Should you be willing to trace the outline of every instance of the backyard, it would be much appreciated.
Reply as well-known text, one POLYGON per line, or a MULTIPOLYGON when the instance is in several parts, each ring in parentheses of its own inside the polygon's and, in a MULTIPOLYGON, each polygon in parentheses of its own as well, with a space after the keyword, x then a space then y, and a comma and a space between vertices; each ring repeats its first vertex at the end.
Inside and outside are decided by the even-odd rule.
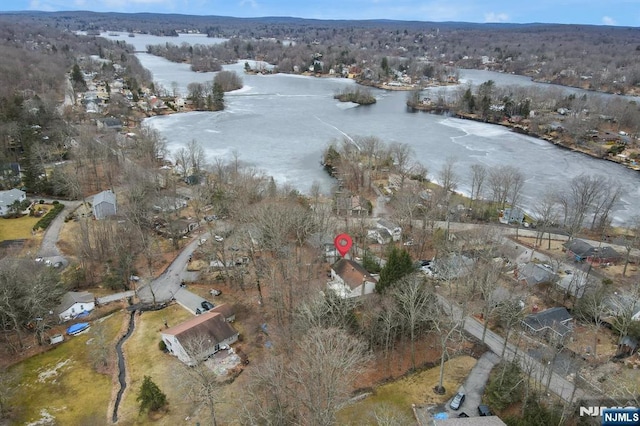
MULTIPOLYGON (((0 217, 0 241, 24 239, 29 239, 34 237, 33 233, 32 233, 34 225, 39 221, 42 216, 38 217, 26 215, 19 218, 8 218, 0 217)), ((43 216, 53 206, 46 204, 38 204, 34 208, 44 210, 43 216)))

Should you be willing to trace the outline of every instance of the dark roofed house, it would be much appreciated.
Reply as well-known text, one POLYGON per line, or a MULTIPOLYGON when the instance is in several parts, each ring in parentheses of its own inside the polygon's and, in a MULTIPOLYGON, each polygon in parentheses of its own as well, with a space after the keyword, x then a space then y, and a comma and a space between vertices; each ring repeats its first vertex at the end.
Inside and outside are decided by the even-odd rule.
POLYGON ((343 258, 337 261, 333 266, 331 270, 331 281, 327 284, 329 288, 336 292, 341 298, 352 298, 374 293, 377 279, 366 271, 360 264, 352 260, 343 258))
POLYGON ((238 340, 238 332, 234 330, 225 317, 227 314, 212 310, 206 312, 176 326, 167 329, 161 332, 162 339, 170 353, 174 355, 184 363, 188 365, 194 365, 199 361, 207 358, 226 346, 230 345, 238 340), (189 354, 195 350, 199 352, 196 354, 189 354))
POLYGON ((595 247, 585 241, 578 239, 574 239, 563 244, 568 256, 572 257, 577 261, 581 262, 585 261, 594 265, 609 264, 614 264, 620 261, 621 255, 616 250, 609 246, 605 246, 595 247))
POLYGON ((555 307, 533 314, 527 315, 522 321, 523 325, 528 332, 544 336, 550 341, 561 341, 572 331, 572 317, 566 308, 562 307, 555 307))

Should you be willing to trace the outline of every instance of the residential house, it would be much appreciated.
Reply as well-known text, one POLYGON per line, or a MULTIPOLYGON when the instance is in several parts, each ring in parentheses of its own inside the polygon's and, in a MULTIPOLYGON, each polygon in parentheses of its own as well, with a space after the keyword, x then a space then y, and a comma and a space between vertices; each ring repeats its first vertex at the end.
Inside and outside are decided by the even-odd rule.
POLYGON ((99 130, 113 130, 118 131, 122 130, 123 126, 123 122, 119 119, 114 117, 107 117, 97 120, 96 124, 99 130))
POLYGON ((520 322, 529 333, 538 335, 544 337, 549 341, 560 342, 572 331, 572 321, 573 319, 567 309, 563 307, 556 307, 528 315, 520 322))
POLYGON ((215 308, 176 326, 161 331, 161 337, 168 351, 184 363, 191 366, 237 341, 239 335, 225 318, 226 313, 216 312, 215 308))
POLYGON ((95 298, 93 294, 86 291, 82 292, 76 292, 70 291, 65 294, 57 308, 54 310, 62 322, 70 320, 86 312, 91 312, 95 307, 95 298))
POLYGON ((365 198, 358 195, 349 195, 345 196, 339 197, 336 200, 336 214, 344 214, 348 216, 368 216, 370 212, 371 203, 365 198))
POLYGON ((535 263, 533 262, 528 262, 528 263, 520 265, 514 270, 514 274, 519 282, 531 287, 536 285, 548 283, 555 283, 559 276, 553 271, 549 265, 535 263))
POLYGON ((499 222, 505 224, 522 224, 524 220, 525 215, 523 210, 519 208, 505 208, 502 212, 499 217, 499 222))
POLYGON ((598 265, 615 264, 623 258, 616 250, 609 246, 602 245, 596 247, 585 241, 578 239, 573 239, 563 244, 564 247, 568 256, 579 262, 583 262, 585 261, 594 265, 598 265))
POLYGON ((612 294, 608 295, 604 301, 607 312, 603 318, 603 321, 609 324, 614 324, 616 317, 622 317, 636 321, 640 321, 640 301, 632 295, 625 292, 619 292, 617 291, 612 294))
POLYGON ((386 229, 382 228, 376 228, 378 229, 368 230, 367 233, 367 238, 374 240, 379 244, 389 244, 392 240, 392 236, 390 232, 386 229))
POLYGON ((370 274, 358 263, 352 260, 343 258, 337 261, 332 267, 330 274, 331 279, 327 285, 331 290, 335 291, 338 296, 342 298, 351 298, 363 296, 374 292, 377 280, 374 276, 370 274))
POLYGON ((379 219, 376 225, 378 229, 384 229, 388 231, 392 238, 392 241, 400 241, 402 236, 402 228, 397 225, 386 219, 379 219))
POLYGON ((178 219, 173 221, 169 224, 171 235, 178 235, 183 236, 188 234, 199 227, 199 223, 195 220, 178 219))
POLYGON ((114 193, 110 190, 105 190, 95 195, 93 199, 92 208, 95 218, 99 220, 107 218, 107 217, 116 215, 117 209, 116 201, 116 197, 114 193))
POLYGON ((229 304, 224 303, 214 307, 214 308, 209 311, 212 312, 216 312, 221 314, 222 315, 226 322, 234 322, 236 318, 235 311, 229 304))
POLYGON ((187 207, 187 202, 184 198, 178 197, 164 196, 159 198, 153 206, 153 209, 157 212, 173 212, 187 207))
POLYGON ((566 273, 556 282, 556 286, 568 296, 579 298, 583 297, 585 291, 589 288, 597 288, 599 279, 592 274, 591 276, 584 272, 578 269, 576 269, 570 273, 566 273))
POLYGON ((0 215, 3 216, 10 212, 12 204, 19 200, 21 202, 26 200, 26 193, 23 191, 15 188, 10 190, 4 191, 0 191, 0 215))
POLYGON ((448 256, 434 259, 431 268, 433 277, 444 280, 448 280, 465 276, 472 272, 475 264, 475 260, 463 254, 452 254, 448 256))

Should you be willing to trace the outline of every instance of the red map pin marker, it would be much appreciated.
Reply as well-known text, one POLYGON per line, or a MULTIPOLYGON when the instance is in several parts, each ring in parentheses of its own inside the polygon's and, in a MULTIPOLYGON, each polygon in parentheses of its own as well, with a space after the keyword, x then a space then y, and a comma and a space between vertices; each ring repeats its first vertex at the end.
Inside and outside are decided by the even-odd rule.
POLYGON ((340 234, 335 237, 334 242, 335 247, 342 257, 346 255, 350 249, 353 243, 352 238, 347 234, 340 234))

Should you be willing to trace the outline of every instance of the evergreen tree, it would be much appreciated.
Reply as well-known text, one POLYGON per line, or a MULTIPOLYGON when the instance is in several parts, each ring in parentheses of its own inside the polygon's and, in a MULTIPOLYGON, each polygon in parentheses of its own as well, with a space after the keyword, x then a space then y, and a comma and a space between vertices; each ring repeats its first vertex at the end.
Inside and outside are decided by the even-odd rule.
POLYGON ((383 293, 399 279, 411 273, 415 270, 415 267, 408 252, 403 249, 401 250, 394 246, 390 251, 387 262, 380 272, 380 278, 376 286, 376 291, 383 293))
POLYGON ((79 87, 86 87, 86 83, 84 79, 83 75, 78 64, 74 64, 73 69, 72 67, 71 78, 72 82, 79 87))
POLYGON ((167 400, 166 396, 152 380, 150 376, 144 376, 143 382, 138 393, 137 400, 140 404, 140 412, 147 411, 155 411, 163 407, 167 404, 167 400))
POLYGON ((219 111, 224 110, 224 92, 221 85, 218 83, 214 83, 213 88, 213 93, 212 91, 213 97, 213 110, 215 111, 219 111))

